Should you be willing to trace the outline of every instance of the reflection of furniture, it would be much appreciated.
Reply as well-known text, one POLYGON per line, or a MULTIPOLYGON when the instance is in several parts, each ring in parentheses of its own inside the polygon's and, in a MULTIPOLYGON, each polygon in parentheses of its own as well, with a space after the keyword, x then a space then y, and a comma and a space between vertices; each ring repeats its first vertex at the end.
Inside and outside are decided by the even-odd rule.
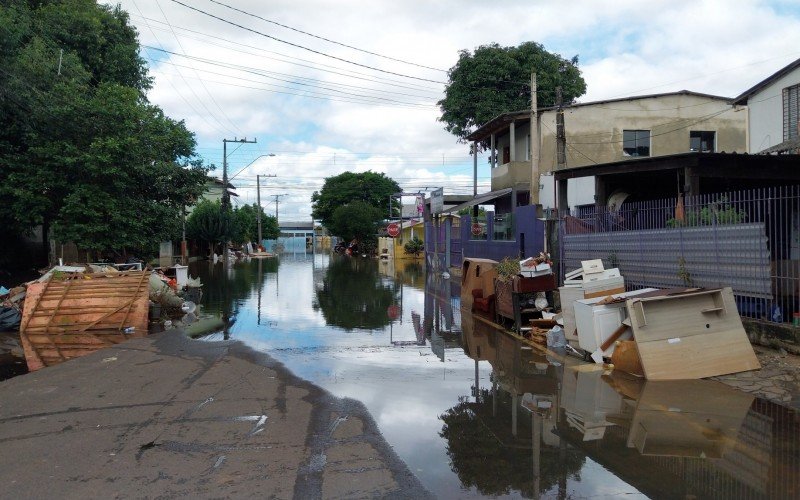
POLYGON ((492 309, 495 301, 495 295, 491 294, 484 298, 484 291, 481 289, 473 289, 471 292, 473 299, 472 312, 478 311, 483 312, 490 314, 492 313, 492 309))
MULTIPOLYGON (((527 277, 515 276, 512 280, 508 281, 495 280, 495 287, 496 300, 495 305, 498 324, 504 318, 513 320, 517 331, 521 331, 522 325, 527 323, 523 321, 530 318, 531 314, 539 311, 532 305, 538 292, 550 292, 556 288, 555 274, 543 275, 545 276, 527 277)), ((552 304, 552 296, 547 301, 552 304)))
POLYGON ((635 447, 642 455, 720 458, 733 449, 739 438, 739 433, 753 401, 753 396, 712 381, 698 380, 646 382, 637 401, 627 443, 628 447, 635 447))

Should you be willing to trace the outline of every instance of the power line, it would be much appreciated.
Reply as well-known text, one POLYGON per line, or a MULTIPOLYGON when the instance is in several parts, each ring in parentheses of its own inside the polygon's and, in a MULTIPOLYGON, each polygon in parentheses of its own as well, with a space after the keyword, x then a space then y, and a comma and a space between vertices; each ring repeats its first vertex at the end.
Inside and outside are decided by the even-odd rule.
MULTIPOLYGON (((390 102, 412 106, 424 106, 428 107, 435 106, 435 104, 416 103, 396 100, 384 97, 359 94, 313 84, 283 79, 278 77, 272 76, 268 73, 279 74, 286 74, 274 72, 263 72, 259 69, 223 63, 199 57, 186 55, 155 47, 144 45, 142 46, 148 49, 155 50, 169 54, 201 62, 207 64, 252 74, 300 86, 305 86, 318 88, 356 97, 382 100, 390 102)), ((246 79, 227 74, 205 71, 208 73, 235 79, 249 81, 256 83, 265 83, 246 79)), ((288 87, 267 83, 267 85, 271 85, 282 88, 287 88, 291 90, 298 90, 292 87, 288 87)), ((183 66, 169 61, 163 63, 178 67, 183 66)), ((310 78, 302 77, 294 77, 305 80, 318 81, 310 78)), ((364 89, 373 92, 382 92, 377 90, 364 89)), ((348 86, 349 87, 362 88, 364 87, 348 86)))
MULTIPOLYGON (((188 83, 183 75, 179 73, 185 84, 208 113, 218 124, 214 125, 193 106, 171 81, 168 80, 168 82, 185 103, 191 108, 193 112, 209 125, 214 128, 219 132, 226 133, 226 131, 231 131, 219 121, 213 113, 206 107, 204 102, 199 98, 192 87, 188 83)), ((135 0, 133 0, 133 4, 137 11, 141 12, 135 0)), ((159 45, 160 45, 160 41, 153 31, 153 35, 159 45)))
MULTIPOLYGON (((179 26, 171 25, 176 29, 199 35, 208 38, 221 41, 231 45, 245 47, 261 53, 278 55, 282 58, 272 57, 243 50, 212 42, 203 38, 181 35, 190 39, 243 54, 281 62, 311 69, 319 70, 349 78, 379 83, 390 83, 394 86, 404 88, 435 92, 439 93, 441 90, 435 89, 411 82, 406 82, 360 72, 293 56, 234 41, 221 37, 179 26), (301 61, 308 64, 299 63, 294 61, 301 61), (330 69, 319 69, 321 68, 332 68, 330 69)), ((160 24, 166 24, 161 21, 139 15, 134 16, 160 24)), ((164 31, 168 30, 161 28, 155 28, 164 31)))
POLYGON ((208 0, 211 2, 241 13, 296 32, 334 44, 368 54, 386 59, 414 66, 432 70, 446 73, 448 71, 441 69, 423 65, 384 55, 342 43, 292 27, 280 23, 245 11, 225 4, 216 0, 208 0))
POLYGON ((225 23, 267 38, 298 48, 326 57, 375 71, 411 79, 446 85, 446 82, 423 78, 385 70, 346 59, 342 58, 316 50, 275 37, 230 21, 223 18, 194 7, 188 5, 178 0, 170 0, 191 10, 192 10, 225 23))
MULTIPOLYGON (((243 134, 243 132, 230 118, 221 107, 205 85, 203 81, 200 77, 196 69, 193 67, 191 68, 197 77, 206 93, 219 111, 223 114, 222 115, 235 130, 243 134)), ((181 51, 186 54, 186 52, 179 38, 172 27, 158 0, 155 1, 166 22, 181 51)), ((155 38, 155 33, 151 30, 155 38)))

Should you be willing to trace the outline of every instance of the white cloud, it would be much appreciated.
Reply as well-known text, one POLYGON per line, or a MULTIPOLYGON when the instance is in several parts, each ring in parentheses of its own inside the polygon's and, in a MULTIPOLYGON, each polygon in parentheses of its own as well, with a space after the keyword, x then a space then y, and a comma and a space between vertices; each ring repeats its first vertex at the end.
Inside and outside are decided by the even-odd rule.
MULTIPOLYGON (((208 60, 214 64, 149 50, 144 53, 158 61, 151 63, 156 80, 150 99, 197 134, 201 155, 220 166, 222 137, 258 137, 259 145, 242 149, 229 158, 232 169, 240 169, 260 154, 274 152, 279 156, 255 164, 241 174, 243 198, 256 199, 252 192, 255 174, 278 174, 269 180, 268 193, 286 192, 281 202, 281 219, 308 218, 311 192, 320 187, 323 178, 346 170, 383 172, 410 187, 438 182, 452 190, 471 191, 471 161, 466 148, 443 130, 435 105, 444 86, 354 66, 272 40, 191 10, 169 0, 121 0, 122 7, 129 12, 143 44, 208 60), (429 107, 400 107, 386 99, 410 103, 428 103, 429 107), (364 95, 378 96, 383 102, 366 105, 364 95)), ((576 0, 565 3, 521 0, 503 2, 488 8, 484 2, 443 1, 369 2, 361 0, 275 0, 267 4, 254 0, 223 0, 234 7, 315 34, 370 51, 446 70, 456 62, 459 50, 493 42, 512 46, 532 39, 567 58, 579 53, 588 91, 582 101, 686 89, 727 96, 736 95, 800 56, 800 7, 796 2, 755 0, 652 0, 576 0)), ((433 80, 446 80, 446 74, 359 52, 249 17, 208 1, 196 1, 190 5, 262 33, 368 66, 433 80)), ((488 171, 484 159, 479 160, 481 181, 487 181, 488 171)))

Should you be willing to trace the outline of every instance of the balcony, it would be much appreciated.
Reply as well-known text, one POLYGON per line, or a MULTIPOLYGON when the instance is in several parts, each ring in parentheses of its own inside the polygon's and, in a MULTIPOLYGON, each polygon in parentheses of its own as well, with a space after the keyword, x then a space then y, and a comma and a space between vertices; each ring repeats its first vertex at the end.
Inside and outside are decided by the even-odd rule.
POLYGON ((509 188, 522 184, 530 185, 531 173, 531 165, 530 161, 514 161, 503 164, 491 169, 491 190, 495 191, 500 189, 509 188))

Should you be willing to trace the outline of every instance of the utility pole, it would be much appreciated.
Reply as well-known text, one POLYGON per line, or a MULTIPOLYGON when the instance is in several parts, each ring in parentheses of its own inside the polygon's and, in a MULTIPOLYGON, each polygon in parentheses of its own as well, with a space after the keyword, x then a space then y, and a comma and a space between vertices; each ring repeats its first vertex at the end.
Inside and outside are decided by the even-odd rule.
POLYGON ((538 204, 539 200, 539 136, 538 115, 537 80, 535 71, 531 72, 531 108, 530 127, 531 171, 530 194, 530 204, 538 204))
MULTIPOLYGON (((260 246, 263 240, 262 235, 261 207, 260 194, 260 179, 261 175, 257 175, 257 216, 258 238, 258 245, 260 246)), ((276 175, 271 175, 267 174, 262 176, 269 177, 276 177, 276 175)))
MULTIPOLYGON (((230 210, 230 194, 228 190, 227 159, 227 142, 246 143, 257 143, 256 139, 250 141, 245 138, 241 139, 235 138, 233 140, 227 139, 223 139, 223 180, 222 207, 223 211, 230 210)), ((229 263, 229 242, 225 240, 223 250, 224 266, 226 270, 229 263)))
POLYGON ((557 166, 558 170, 566 168, 566 142, 564 121, 562 89, 559 85, 556 89, 556 103, 557 109, 556 114, 557 166))
POLYGON ((278 211, 279 201, 280 197, 287 196, 286 194, 275 194, 277 195, 272 195, 275 199, 275 210, 276 224, 279 220, 278 215, 278 211))

